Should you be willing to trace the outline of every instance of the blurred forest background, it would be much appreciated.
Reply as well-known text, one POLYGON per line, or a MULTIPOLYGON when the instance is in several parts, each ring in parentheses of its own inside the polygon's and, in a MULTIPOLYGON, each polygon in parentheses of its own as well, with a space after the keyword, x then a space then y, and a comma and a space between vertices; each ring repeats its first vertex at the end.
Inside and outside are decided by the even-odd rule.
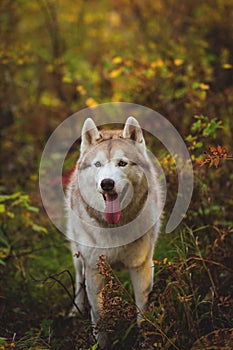
MULTIPOLYGON (((0 194, 0 281, 0 349, 98 349, 92 334, 89 318, 71 319, 67 317, 73 294, 73 269, 71 255, 64 237, 51 224, 41 204, 38 185, 38 169, 41 155, 49 135, 64 119, 80 109, 100 103, 124 101, 144 105, 157 111, 169 119, 183 137, 190 152, 194 166, 195 186, 192 202, 186 217, 178 229, 171 234, 161 235, 155 255, 155 284, 145 322, 140 330, 136 328, 131 286, 123 272, 120 276, 122 284, 113 276, 115 288, 119 293, 118 300, 111 289, 106 291, 106 326, 112 335, 113 349, 233 349, 233 218, 232 214, 233 148, 233 0, 149 0, 145 1, 133 0, 106 1, 60 0, 1 0, 0 5, 0 112, 1 140, 0 149, 1 171, 0 194), (120 319, 113 317, 113 308, 120 319)), ((160 159, 169 183, 165 219, 174 203, 177 185, 177 174, 170 155, 160 153, 160 159)))

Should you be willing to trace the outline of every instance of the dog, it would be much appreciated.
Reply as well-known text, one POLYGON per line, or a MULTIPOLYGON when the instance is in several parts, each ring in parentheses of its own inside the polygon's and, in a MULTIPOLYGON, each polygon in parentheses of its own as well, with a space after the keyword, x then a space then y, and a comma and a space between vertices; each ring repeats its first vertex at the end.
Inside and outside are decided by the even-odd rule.
MULTIPOLYGON (((105 255, 109 264, 113 266, 120 262, 129 272, 134 291, 136 305, 140 311, 138 315, 138 321, 141 321, 153 284, 153 254, 160 227, 160 216, 162 208, 162 195, 154 164, 148 155, 142 130, 135 117, 129 117, 121 130, 98 130, 92 118, 86 119, 82 129, 80 155, 68 186, 66 196, 67 222, 67 237, 70 239, 76 273, 76 292, 75 303, 82 312, 84 308, 84 290, 83 285, 85 284, 88 299, 91 309, 91 317, 94 329, 101 314, 102 306, 101 293, 104 283, 104 277, 98 272, 97 261, 100 255, 105 255)), ((106 333, 95 331, 94 333, 101 348, 105 348, 109 340, 106 333)))

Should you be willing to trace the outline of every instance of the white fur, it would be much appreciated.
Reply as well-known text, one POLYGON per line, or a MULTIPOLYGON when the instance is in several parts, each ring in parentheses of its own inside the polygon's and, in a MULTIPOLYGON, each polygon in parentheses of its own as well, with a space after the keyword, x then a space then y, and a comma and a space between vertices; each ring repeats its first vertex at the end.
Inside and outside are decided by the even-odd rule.
MULTIPOLYGON (((122 133, 124 141, 130 140, 135 141, 135 145, 122 143, 122 147, 116 148, 111 151, 111 159, 104 146, 104 142, 97 144, 101 136, 92 119, 88 118, 83 125, 80 160, 67 191, 67 212, 68 216, 67 235, 71 241, 71 247, 74 257, 74 263, 76 271, 76 295, 75 304, 83 311, 84 291, 81 285, 85 282, 88 299, 91 307, 91 315, 93 324, 95 325, 101 313, 102 304, 100 291, 103 286, 104 280, 97 270, 96 263, 102 253, 107 256, 109 264, 121 262, 129 271, 134 290, 136 304, 140 311, 138 319, 140 319, 146 306, 148 295, 152 288, 153 282, 153 262, 152 262, 154 247, 158 234, 160 223, 159 219, 153 224, 155 216, 161 212, 161 200, 160 189, 153 166, 147 156, 142 130, 135 118, 129 116, 122 133), (139 230, 144 233, 144 228, 152 221, 152 227, 139 238, 125 245, 117 246, 117 236, 112 233, 112 225, 106 233, 108 227, 107 223, 104 229, 98 224, 98 220, 86 210, 86 203, 103 213, 105 205, 101 190, 101 181, 107 178, 113 179, 115 183, 114 189, 119 195, 127 182, 129 185, 122 205, 127 209, 133 195, 135 200, 128 214, 132 224, 131 229, 128 235, 132 235, 134 231, 139 230), (139 204, 140 195, 145 191, 145 183, 143 175, 144 170, 139 166, 132 166, 118 167, 119 159, 129 163, 135 155, 141 158, 149 166, 148 178, 152 185, 149 189, 150 193, 145 214, 141 216, 141 220, 134 223, 134 217, 130 217, 139 204), (84 170, 78 170, 84 160, 89 164, 84 170), (101 163, 100 167, 95 166, 97 161, 101 163), (129 157, 128 150, 133 147, 129 157), (78 258, 74 254, 78 252, 80 254, 78 258)), ((106 347, 108 342, 107 334, 96 334, 100 347, 106 347)), ((116 225, 121 231, 121 226, 116 225)), ((100 217, 104 220, 102 213, 100 217)))

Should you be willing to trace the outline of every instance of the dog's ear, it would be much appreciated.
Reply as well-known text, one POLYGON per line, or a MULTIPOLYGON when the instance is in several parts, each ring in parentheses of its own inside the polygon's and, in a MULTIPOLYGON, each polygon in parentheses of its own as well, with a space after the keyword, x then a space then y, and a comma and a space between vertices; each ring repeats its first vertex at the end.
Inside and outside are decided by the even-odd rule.
POLYGON ((139 143, 144 144, 146 144, 145 143, 141 127, 140 126, 136 119, 134 117, 130 116, 126 121, 126 123, 123 132, 123 138, 130 139, 139 143))
POLYGON ((82 153, 84 153, 90 146, 95 144, 97 141, 97 140, 101 138, 101 136, 94 122, 91 118, 87 118, 84 123, 82 130, 81 152, 82 153))

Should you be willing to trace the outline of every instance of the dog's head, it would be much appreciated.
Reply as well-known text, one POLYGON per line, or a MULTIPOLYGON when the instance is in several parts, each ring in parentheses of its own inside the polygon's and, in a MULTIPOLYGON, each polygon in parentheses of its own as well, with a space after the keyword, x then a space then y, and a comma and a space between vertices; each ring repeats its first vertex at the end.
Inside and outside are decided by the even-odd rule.
POLYGON ((91 118, 88 118, 83 125, 80 159, 78 164, 79 174, 79 184, 81 191, 84 195, 84 200, 88 201, 94 208, 104 213, 105 220, 111 224, 117 224, 121 217, 122 211, 132 200, 136 195, 141 193, 143 189, 141 188, 142 184, 146 183, 144 171, 148 164, 145 143, 142 130, 135 118, 129 116, 123 130, 105 130, 99 131, 91 118))

